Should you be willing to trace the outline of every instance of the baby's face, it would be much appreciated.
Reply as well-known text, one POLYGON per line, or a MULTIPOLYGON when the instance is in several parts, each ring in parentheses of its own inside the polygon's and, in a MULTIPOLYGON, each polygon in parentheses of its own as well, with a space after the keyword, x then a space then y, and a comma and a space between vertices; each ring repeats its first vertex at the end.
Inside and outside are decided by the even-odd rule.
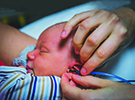
POLYGON ((61 77, 62 74, 67 71, 67 69, 73 66, 74 65, 78 64, 79 60, 80 59, 78 55, 75 54, 72 42, 72 37, 74 36, 70 35, 66 40, 62 40, 60 37, 60 35, 62 31, 65 24, 66 23, 62 23, 62 24, 55 25, 45 30, 40 36, 38 40, 36 45, 36 49, 34 51, 30 52, 27 54, 28 60, 28 67, 32 68, 34 70, 34 74, 37 76, 46 76, 53 75, 61 77))

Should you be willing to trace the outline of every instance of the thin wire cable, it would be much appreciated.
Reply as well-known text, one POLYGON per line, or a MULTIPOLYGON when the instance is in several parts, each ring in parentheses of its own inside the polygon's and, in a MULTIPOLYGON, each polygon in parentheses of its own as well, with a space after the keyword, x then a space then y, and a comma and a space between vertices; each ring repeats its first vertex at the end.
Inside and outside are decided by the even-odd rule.
MULTIPOLYGON (((135 80, 126 80, 129 82, 135 82, 135 80)), ((122 82, 124 81, 120 81, 118 82, 122 82)))
MULTIPOLYGON (((89 74, 96 75, 100 75, 114 78, 118 79, 122 82, 124 82, 130 84, 132 84, 130 82, 125 79, 120 77, 113 74, 106 73, 102 72, 92 72, 89 74)), ((74 71, 78 74, 81 74, 80 71, 74 71)), ((73 72, 73 71, 72 70, 72 72, 73 72)))

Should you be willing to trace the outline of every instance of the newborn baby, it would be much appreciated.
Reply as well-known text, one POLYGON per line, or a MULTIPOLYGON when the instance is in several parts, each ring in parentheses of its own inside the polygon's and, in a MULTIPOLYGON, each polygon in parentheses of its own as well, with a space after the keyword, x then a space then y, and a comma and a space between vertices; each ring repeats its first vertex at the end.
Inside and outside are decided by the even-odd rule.
POLYGON ((81 65, 79 56, 76 54, 75 54, 72 41, 74 33, 75 33, 76 29, 73 30, 71 34, 66 40, 62 40, 60 37, 60 35, 64 27, 65 23, 59 23, 61 24, 57 24, 53 26, 52 26, 44 31, 43 31, 38 40, 36 45, 36 49, 35 50, 30 52, 27 54, 28 62, 27 67, 33 69, 34 73, 34 75, 39 76, 48 76, 53 75, 61 77, 63 73, 67 71, 69 67, 70 68, 74 66, 74 65, 77 66, 81 65))
POLYGON ((28 46, 29 48, 24 49, 20 55, 19 58, 17 58, 13 60, 13 64, 17 66, 0 66, 0 100, 10 99, 13 100, 28 100, 32 99, 37 100, 53 100, 51 99, 61 100, 62 97, 60 83, 60 78, 64 72, 65 72, 69 69, 67 68, 73 68, 71 67, 76 66, 77 70, 80 65, 81 65, 79 55, 75 54, 73 45, 72 40, 74 34, 76 30, 76 29, 73 30, 71 35, 65 40, 60 39, 60 35, 62 31, 65 24, 66 23, 59 23, 61 24, 57 24, 50 27, 44 31, 42 33, 39 38, 37 42, 36 47, 28 46), (27 64, 28 69, 32 69, 34 74, 29 73, 28 74, 26 69, 24 66, 26 66, 25 61, 27 64), (26 59, 26 53, 27 54, 27 58, 29 59, 26 59), (19 66, 22 65, 24 65, 23 66, 19 66))

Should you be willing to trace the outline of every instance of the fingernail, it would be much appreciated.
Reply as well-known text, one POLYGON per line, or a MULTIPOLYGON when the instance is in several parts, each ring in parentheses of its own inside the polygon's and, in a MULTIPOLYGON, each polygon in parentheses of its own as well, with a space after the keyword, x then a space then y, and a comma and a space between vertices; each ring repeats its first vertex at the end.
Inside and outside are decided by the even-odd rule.
POLYGON ((66 31, 64 31, 61 33, 61 37, 65 37, 66 35, 66 31))
POLYGON ((78 54, 80 53, 80 51, 76 49, 75 48, 75 53, 78 54))
POLYGON ((82 68, 81 70, 81 74, 84 75, 86 75, 86 71, 87 72, 85 68, 82 68))

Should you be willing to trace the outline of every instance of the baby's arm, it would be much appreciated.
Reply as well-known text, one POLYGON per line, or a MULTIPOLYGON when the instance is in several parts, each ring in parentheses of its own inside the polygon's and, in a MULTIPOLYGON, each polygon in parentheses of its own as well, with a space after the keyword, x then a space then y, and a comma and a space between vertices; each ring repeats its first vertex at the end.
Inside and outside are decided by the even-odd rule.
POLYGON ((9 67, 1 66, 0 69, 0 99, 9 99, 9 98, 13 100, 17 99, 17 100, 21 99, 22 100, 27 100, 32 99, 39 100, 44 99, 46 100, 55 98, 57 99, 61 99, 60 84, 60 78, 55 76, 49 76, 41 77, 37 77, 30 73, 27 73, 27 70, 23 68, 17 67, 9 67))

